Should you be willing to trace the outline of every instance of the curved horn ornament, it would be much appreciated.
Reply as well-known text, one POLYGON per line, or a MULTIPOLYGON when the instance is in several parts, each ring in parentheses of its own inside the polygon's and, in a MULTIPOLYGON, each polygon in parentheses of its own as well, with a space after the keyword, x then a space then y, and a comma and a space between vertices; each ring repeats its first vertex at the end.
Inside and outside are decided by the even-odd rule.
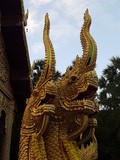
POLYGON ((97 48, 96 43, 94 39, 91 35, 90 32, 91 18, 89 14, 88 9, 87 9, 84 15, 84 23, 81 30, 80 37, 81 42, 83 51, 83 54, 81 58, 79 56, 79 61, 78 63, 78 58, 76 59, 76 63, 74 64, 77 64, 73 67, 72 72, 78 71, 76 72, 79 74, 85 72, 89 70, 91 70, 95 68, 96 62, 97 52, 97 48))
POLYGON ((40 78, 36 86, 36 88, 40 88, 39 87, 44 85, 47 81, 52 80, 55 72, 55 55, 52 43, 49 36, 50 24, 49 16, 48 13, 46 13, 45 18, 45 22, 43 34, 43 40, 45 48, 45 65, 43 70, 42 70, 40 78))
POLYGON ((92 70, 94 66, 95 68, 97 52, 97 48, 96 43, 94 39, 91 35, 90 32, 91 18, 89 14, 88 9, 87 9, 84 15, 84 23, 82 27, 80 37, 82 45, 83 51, 83 55, 81 61, 80 67, 81 69, 84 68, 88 68, 87 66, 89 66, 89 68, 92 66, 92 70))

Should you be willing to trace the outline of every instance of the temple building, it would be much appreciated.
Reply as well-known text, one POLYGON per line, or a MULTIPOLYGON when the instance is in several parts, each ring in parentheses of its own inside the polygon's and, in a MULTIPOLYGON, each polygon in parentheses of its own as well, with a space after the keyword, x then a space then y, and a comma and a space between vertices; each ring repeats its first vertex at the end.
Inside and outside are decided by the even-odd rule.
POLYGON ((20 112, 24 110, 26 103, 26 98, 29 98, 32 90, 31 79, 30 74, 31 74, 29 57, 27 44, 25 32, 25 26, 26 22, 24 9, 22 0, 1 0, 0 3, 0 160, 9 160, 10 158, 10 150, 11 138, 13 121, 14 121, 15 112, 20 112))

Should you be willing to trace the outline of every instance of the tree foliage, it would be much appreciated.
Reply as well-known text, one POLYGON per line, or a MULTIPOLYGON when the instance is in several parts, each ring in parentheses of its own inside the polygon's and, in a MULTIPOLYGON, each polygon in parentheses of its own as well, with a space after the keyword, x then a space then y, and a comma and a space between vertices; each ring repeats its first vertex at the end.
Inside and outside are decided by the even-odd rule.
POLYGON ((103 75, 99 80, 99 85, 100 89, 99 100, 100 105, 104 106, 105 109, 110 109, 112 110, 117 109, 119 108, 120 110, 120 58, 118 57, 114 57, 110 59, 111 63, 111 64, 107 66, 107 68, 103 70, 103 75))
MULTIPOLYGON (((120 117, 117 123, 116 125, 116 116, 114 110, 102 110, 98 113, 97 117, 98 125, 96 129, 96 135, 98 143, 98 159, 101 160, 119 160, 120 158, 120 149, 119 151, 120 143, 120 117)), ((118 112, 118 115, 120 115, 120 109, 118 112)))
POLYGON ((98 126, 96 129, 96 134, 98 142, 98 146, 99 160, 108 160, 106 159, 113 160, 119 160, 120 156, 120 152, 118 148, 119 148, 120 144, 120 58, 118 57, 112 57, 110 61, 111 61, 110 65, 107 66, 106 69, 103 70, 103 74, 99 80, 99 82, 100 92, 98 97, 99 99, 99 103, 101 107, 105 109, 101 111, 100 111, 97 117, 98 122, 98 126))

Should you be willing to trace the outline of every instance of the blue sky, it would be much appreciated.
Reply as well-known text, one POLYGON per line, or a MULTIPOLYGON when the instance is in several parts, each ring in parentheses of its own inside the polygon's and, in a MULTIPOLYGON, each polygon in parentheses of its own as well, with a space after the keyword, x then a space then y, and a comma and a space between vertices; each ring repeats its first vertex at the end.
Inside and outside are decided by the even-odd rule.
POLYGON ((47 12, 49 13, 50 21, 51 22, 50 37, 53 44, 56 58, 56 69, 63 73, 64 73, 67 67, 73 63, 71 62, 75 59, 76 55, 82 56, 82 49, 80 39, 79 37, 81 28, 83 23, 83 18, 85 10, 88 8, 92 19, 92 22, 90 30, 91 35, 93 36, 97 44, 98 51, 97 62, 96 70, 99 77, 102 75, 102 72, 110 62, 110 59, 114 56, 120 56, 120 0, 28 0, 24 0, 25 12, 28 8, 29 12, 28 24, 26 28, 29 31, 26 31, 28 45, 31 64, 32 64, 34 60, 40 59, 44 59, 45 55, 44 47, 43 42, 43 37, 44 17, 47 12))

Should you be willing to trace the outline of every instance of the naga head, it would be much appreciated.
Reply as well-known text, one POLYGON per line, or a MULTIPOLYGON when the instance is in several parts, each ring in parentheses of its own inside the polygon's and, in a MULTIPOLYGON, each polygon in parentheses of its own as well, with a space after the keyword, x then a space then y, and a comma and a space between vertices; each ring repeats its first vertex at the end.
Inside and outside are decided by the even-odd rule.
MULTIPOLYGON (((83 50, 83 54, 82 57, 77 56, 76 59, 75 64, 71 70, 67 69, 65 74, 64 77, 56 82, 53 82, 53 80, 55 69, 55 59, 54 50, 51 41, 49 37, 50 22, 49 19, 48 14, 46 14, 45 19, 45 24, 44 28, 43 37, 45 48, 46 55, 45 60, 45 65, 40 77, 40 78, 34 90, 33 91, 31 98, 33 97, 35 100, 33 101, 34 105, 38 105, 41 103, 51 103, 54 99, 56 96, 59 100, 60 106, 66 110, 72 111, 77 110, 81 111, 81 113, 88 114, 93 114, 98 111, 98 107, 97 107, 95 99, 96 93, 98 86, 98 80, 97 76, 95 72, 96 59, 97 55, 97 47, 95 42, 89 31, 90 29, 91 22, 91 18, 89 14, 87 9, 84 15, 84 22, 81 31, 80 37, 82 45, 83 50)), ((30 102, 31 104, 31 99, 30 102)))
POLYGON ((59 99, 62 107, 67 110, 74 111, 72 110, 77 110, 81 111, 81 113, 89 114, 93 114, 98 111, 98 108, 95 101, 96 92, 98 87, 98 80, 97 76, 95 72, 96 59, 97 49, 96 44, 93 38, 90 34, 89 31, 91 22, 91 18, 88 12, 88 10, 87 9, 84 15, 84 23, 82 27, 80 37, 82 45, 83 50, 83 54, 82 57, 77 56, 76 59, 75 64, 71 70, 68 68, 63 78, 57 82, 58 92, 59 99))

